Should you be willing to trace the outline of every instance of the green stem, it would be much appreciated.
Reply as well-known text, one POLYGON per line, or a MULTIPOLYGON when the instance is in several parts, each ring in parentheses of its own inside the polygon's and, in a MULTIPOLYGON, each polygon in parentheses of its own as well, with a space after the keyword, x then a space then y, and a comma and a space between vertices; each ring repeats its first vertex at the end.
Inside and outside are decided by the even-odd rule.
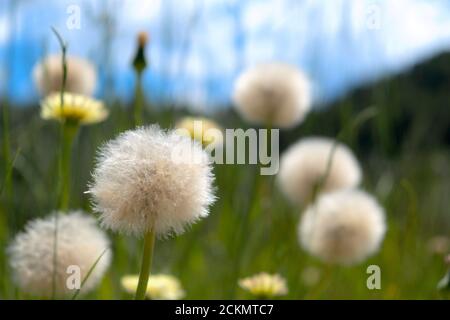
MULTIPOLYGON (((62 210, 66 210, 69 204, 70 184, 70 171, 71 149, 74 138, 78 128, 78 123, 72 123, 65 120, 60 127, 60 147, 59 170, 59 178, 58 182, 59 186, 59 208, 62 210)), ((61 114, 64 114, 64 96, 67 78, 67 62, 66 57, 67 49, 67 45, 57 30, 52 27, 51 29, 57 38, 62 52, 62 59, 61 63, 63 74, 60 95, 60 102, 61 114)), ((58 246, 58 228, 59 212, 55 213, 54 233, 53 256, 52 290, 52 300, 56 297, 57 278, 58 254, 57 256, 58 246)))
POLYGON ((8 102, 4 101, 2 109, 3 121, 3 162, 5 166, 4 170, 5 176, 5 188, 7 197, 7 201, 8 205, 12 203, 13 188, 13 184, 12 175, 8 173, 10 168, 8 167, 11 165, 10 144, 9 121, 9 109, 8 102))
MULTIPOLYGON (((15 215, 11 213, 13 206, 13 181, 12 179, 13 163, 11 163, 10 148, 9 121, 9 109, 8 102, 5 101, 2 106, 3 124, 3 162, 5 166, 4 169, 4 184, 1 185, 0 190, 0 198, 4 189, 6 192, 5 203, 4 208, 4 212, 0 212, 0 243, 2 246, 5 245, 9 235, 9 223, 11 223, 9 220, 9 216, 11 216, 12 224, 13 229, 17 228, 16 227, 16 220, 15 215)), ((4 266, 2 261, 0 268, 2 272, 5 270, 6 266, 4 266)))
POLYGON ((57 253, 58 243, 58 225, 59 215, 57 212, 54 214, 55 220, 54 224, 53 241, 53 259, 52 284, 52 299, 53 301, 56 297, 57 293, 57 272, 56 272, 58 265, 58 257, 57 253))
POLYGON ((141 126, 143 123, 143 119, 142 114, 143 112, 144 102, 142 84, 142 72, 137 71, 136 74, 136 83, 135 92, 134 113, 134 125, 137 126, 141 126))
MULTIPOLYGON (((8 174, 11 163, 10 119, 9 101, 6 97, 2 107, 3 129, 3 158, 5 179, 4 184, 6 195, 5 201, 6 205, 6 214, 10 214, 13 207, 13 179, 12 172, 8 174)), ((12 30, 15 30, 15 26, 17 25, 18 15, 18 6, 16 1, 10 3, 9 10, 9 15, 11 19, 12 30)), ((7 71, 7 78, 5 79, 6 83, 11 80, 14 66, 10 65, 7 71)), ((16 53, 14 49, 15 46, 11 46, 10 50, 8 50, 8 58, 12 59, 16 53)), ((17 218, 12 214, 12 223, 14 230, 16 227, 16 222, 17 218)), ((16 35, 12 34, 10 35, 13 37, 16 35)), ((7 223, 11 223, 11 221, 7 221, 7 223)))
POLYGON ((325 268, 324 273, 321 279, 315 288, 309 292, 305 298, 305 300, 315 300, 319 299, 324 290, 329 286, 333 277, 333 268, 331 265, 327 264, 325 268))
POLYGON ((67 210, 69 206, 70 193, 71 185, 71 161, 72 147, 74 139, 78 130, 78 124, 68 122, 62 124, 61 150, 60 163, 60 175, 61 179, 60 184, 60 193, 59 206, 60 210, 67 210))
POLYGON ((144 244, 142 260, 141 268, 140 272, 138 285, 135 296, 135 300, 144 300, 145 298, 150 272, 152 261, 155 239, 155 233, 152 229, 145 234, 144 240, 144 244))
POLYGON ((331 171, 333 160, 334 155, 338 145, 345 135, 354 130, 358 129, 360 125, 369 119, 377 115, 377 110, 373 107, 368 107, 357 114, 352 122, 341 129, 334 141, 328 157, 326 166, 324 174, 321 176, 313 188, 312 193, 308 199, 307 203, 314 203, 318 195, 319 195, 327 181, 329 175, 331 171))
MULTIPOLYGON (((259 215, 261 210, 261 202, 257 200, 262 198, 260 197, 271 196, 270 183, 270 177, 262 177, 261 172, 262 166, 260 162, 256 167, 247 209, 244 212, 242 220, 241 218, 240 228, 237 229, 237 233, 235 239, 235 248, 236 256, 233 258, 234 262, 234 277, 236 282, 240 278, 241 269, 246 247, 244 243, 250 232, 249 228, 251 220, 255 218, 255 216, 259 215)), ((267 136, 264 136, 261 143, 267 154, 272 154, 271 145, 271 133, 272 127, 270 123, 266 124, 267 136)), ((237 286, 233 285, 232 294, 235 295, 236 293, 237 286)))

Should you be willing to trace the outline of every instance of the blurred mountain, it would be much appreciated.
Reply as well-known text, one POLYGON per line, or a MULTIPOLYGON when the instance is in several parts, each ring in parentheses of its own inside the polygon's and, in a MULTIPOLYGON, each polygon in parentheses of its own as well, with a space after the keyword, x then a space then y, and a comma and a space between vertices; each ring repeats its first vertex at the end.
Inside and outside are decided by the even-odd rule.
POLYGON ((399 155, 402 151, 417 152, 423 152, 435 150, 442 147, 450 148, 450 53, 444 53, 419 64, 396 76, 385 78, 373 83, 365 85, 353 90, 341 100, 326 105, 318 111, 312 112, 305 122, 294 131, 285 133, 286 144, 293 140, 310 132, 331 136, 335 135, 353 121, 356 114, 366 108, 374 106, 377 110, 377 115, 360 127, 360 129, 345 136, 347 142, 355 145, 364 151, 379 152, 390 155, 399 155))

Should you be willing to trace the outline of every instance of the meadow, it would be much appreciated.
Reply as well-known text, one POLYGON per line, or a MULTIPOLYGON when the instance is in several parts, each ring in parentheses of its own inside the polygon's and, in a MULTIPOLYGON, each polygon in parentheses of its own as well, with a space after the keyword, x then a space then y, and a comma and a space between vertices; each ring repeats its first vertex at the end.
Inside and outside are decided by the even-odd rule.
MULTIPOLYGON (((332 104, 314 107, 301 124, 290 130, 281 130, 280 139, 281 152, 297 140, 309 136, 341 137, 341 141, 351 148, 362 166, 363 177, 362 188, 375 196, 386 211, 387 232, 379 250, 367 260, 353 266, 329 265, 305 252, 298 243, 297 227, 302 208, 291 204, 280 191, 273 176, 258 176, 258 165, 213 165, 217 201, 211 206, 209 216, 190 227, 183 235, 156 242, 152 272, 170 274, 179 279, 188 299, 242 299, 253 297, 238 285, 239 279, 261 272, 277 273, 286 279, 288 293, 280 298, 291 299, 445 299, 449 297, 447 291, 437 290, 437 284, 448 271, 443 258, 449 251, 450 169, 448 108, 446 104, 450 95, 444 85, 449 83, 448 56, 443 56, 398 77, 383 80, 352 93, 332 104), (369 290, 366 285, 368 265, 379 265, 381 272, 381 290, 369 290), (376 110, 375 115, 356 127, 350 126, 359 113, 368 108, 376 110)), ((4 146, 2 154, 0 224, 0 299, 21 299, 36 298, 20 290, 14 281, 5 248, 30 219, 46 216, 58 207, 58 171, 60 123, 41 119, 39 104, 24 107, 12 105, 5 98, 2 102, 2 141, 4 146), (9 130, 5 130, 6 116, 9 120, 9 130)), ((90 126, 82 126, 74 140, 71 161, 69 208, 92 212, 92 203, 87 191, 99 146, 126 130, 134 127, 133 104, 105 98, 110 115, 104 122, 90 126)), ((112 262, 98 287, 82 298, 91 299, 130 299, 134 296, 121 287, 121 276, 139 273, 143 239, 108 232, 112 245, 112 262)), ((172 129, 179 119, 192 114, 185 105, 158 105, 152 102, 150 92, 144 102, 143 125, 158 124, 163 128, 172 129)), ((195 116, 212 118, 223 128, 252 128, 231 107, 195 116)))

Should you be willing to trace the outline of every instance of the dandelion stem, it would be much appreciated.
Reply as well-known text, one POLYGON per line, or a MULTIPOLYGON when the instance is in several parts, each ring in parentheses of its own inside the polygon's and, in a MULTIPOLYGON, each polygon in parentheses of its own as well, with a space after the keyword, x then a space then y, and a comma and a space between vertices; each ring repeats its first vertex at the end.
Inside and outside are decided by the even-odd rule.
POLYGON ((143 123, 142 114, 144 106, 144 99, 142 87, 142 75, 147 66, 147 62, 145 56, 145 48, 147 40, 147 33, 140 33, 138 36, 138 45, 135 57, 132 64, 135 71, 136 77, 135 97, 134 106, 134 126, 141 126, 143 123))
POLYGON ((151 266, 152 262, 153 252, 155 240, 155 234, 154 230, 149 230, 145 235, 144 240, 144 244, 142 260, 141 268, 139 278, 138 285, 135 296, 135 300, 144 300, 146 293, 151 266))
POLYGON ((143 124, 143 120, 142 115, 144 103, 143 93, 142 86, 142 72, 140 71, 136 71, 136 85, 135 92, 134 113, 134 125, 136 126, 140 126, 143 124))
POLYGON ((67 210, 69 206, 70 194, 71 178, 70 180, 71 172, 71 154, 73 142, 75 137, 78 130, 78 124, 67 122, 62 124, 61 158, 60 156, 61 183, 59 208, 62 210, 67 210))

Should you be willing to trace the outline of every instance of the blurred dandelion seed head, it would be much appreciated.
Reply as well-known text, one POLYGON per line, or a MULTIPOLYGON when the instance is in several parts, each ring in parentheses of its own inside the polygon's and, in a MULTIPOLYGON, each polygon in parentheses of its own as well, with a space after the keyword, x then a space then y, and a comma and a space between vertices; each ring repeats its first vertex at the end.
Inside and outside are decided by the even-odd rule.
MULTIPOLYGON (((312 137, 303 139, 292 145, 281 156, 279 172, 277 176, 277 181, 281 190, 293 203, 300 204, 304 204, 310 200, 313 194, 314 189, 327 172, 327 168, 333 148, 335 142, 331 139, 318 137, 312 137)), ((333 152, 331 165, 326 178, 321 188, 320 192, 324 193, 344 188, 350 188, 355 187, 360 184, 362 173, 358 161, 350 149, 346 145, 339 143, 333 152)))
MULTIPOLYGON (((173 131, 163 131, 157 125, 124 132, 103 146, 100 151, 96 167, 93 174, 93 182, 90 187, 90 193, 93 197, 94 209, 101 214, 100 218, 104 227, 123 233, 140 235, 152 229, 161 237, 167 236, 172 233, 181 234, 187 226, 208 215, 210 205, 214 202, 213 185, 214 178, 211 165, 207 153, 203 151, 200 145, 192 142, 189 138, 180 135, 173 131), (175 163, 172 158, 174 149, 190 152, 182 161, 175 163), (196 161, 189 161, 192 152, 196 161)), ((183 153, 178 156, 183 157, 183 153)))
MULTIPOLYGON (((175 277, 171 275, 161 274, 157 274, 155 275, 150 275, 149 278, 146 292, 146 296, 150 299, 155 300, 177 300, 181 299, 185 296, 185 292, 179 280, 175 277)), ((121 284, 125 291, 131 294, 134 294, 138 285, 139 275, 128 275, 121 278, 121 284)))
POLYGON ((293 127, 302 121, 310 108, 311 102, 310 83, 306 76, 299 70, 296 67, 280 63, 270 63, 258 65, 245 71, 238 77, 235 83, 233 98, 236 109, 246 120, 252 123, 284 128, 293 127))
POLYGON ((102 102, 89 97, 77 94, 68 93, 64 93, 64 105, 61 107, 61 94, 55 92, 46 97, 41 103, 41 117, 44 119, 50 119, 62 121, 67 121, 79 124, 92 124, 101 122, 107 118, 109 113, 108 111, 102 102))
MULTIPOLYGON (((97 74, 94 66, 88 61, 78 57, 68 56, 66 57, 67 65, 67 74, 65 91, 77 94, 92 96, 96 87, 97 79, 97 74)), ((59 53, 55 55, 50 55, 36 65, 33 70, 33 78, 36 86, 41 95, 45 96, 53 92, 60 92, 62 88, 63 74, 62 61, 62 57, 59 53)))
POLYGON ((286 281, 283 277, 278 274, 270 274, 264 272, 245 278, 239 280, 239 286, 243 289, 249 292, 256 297, 261 298, 272 298, 278 296, 286 295, 288 292, 286 281))
POLYGON ((218 124, 213 121, 206 118, 200 117, 186 117, 178 121, 175 127, 177 132, 199 142, 204 146, 207 146, 212 144, 217 146, 223 144, 223 139, 222 128, 218 124))
POLYGON ((386 230, 384 210, 372 196, 362 191, 348 189, 322 195, 316 202, 307 208, 302 217, 299 226, 299 236, 302 246, 310 253, 327 262, 348 265, 360 262, 377 251, 380 246, 386 230))
MULTIPOLYGON (((55 228, 55 214, 48 217, 32 220, 26 225, 25 230, 17 235, 8 248, 8 252, 10 259, 10 265, 17 285, 26 293, 40 297, 51 297, 53 288, 54 252, 55 228)), ((74 265, 80 268, 82 281, 104 251, 109 248, 110 243, 105 233, 97 227, 96 220, 80 211, 73 211, 66 214, 59 214, 58 220, 57 243, 57 258, 55 291, 58 296, 66 296, 74 293, 74 290, 68 289, 66 283, 68 277, 67 268, 74 265)), ((82 294, 88 292, 97 286, 110 264, 111 258, 110 250, 106 250, 81 289, 82 294)))

